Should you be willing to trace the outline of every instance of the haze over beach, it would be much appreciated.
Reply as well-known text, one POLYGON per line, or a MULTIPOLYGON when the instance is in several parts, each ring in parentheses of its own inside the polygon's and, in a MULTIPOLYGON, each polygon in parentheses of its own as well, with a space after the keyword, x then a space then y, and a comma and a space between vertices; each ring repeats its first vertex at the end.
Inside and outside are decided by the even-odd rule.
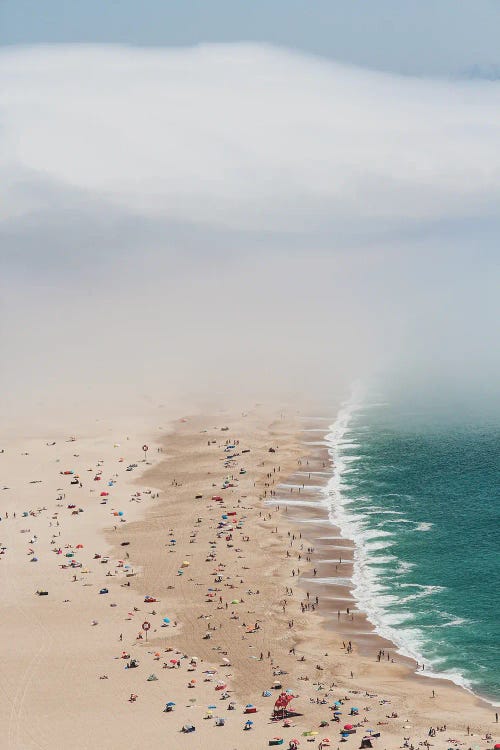
POLYGON ((500 223, 500 97, 497 5, 487 2, 396 4, 386 0, 355 12, 351 3, 255 2, 251 20, 243 3, 177 4, 147 0, 140 12, 126 1, 113 9, 48 0, 43 19, 28 0, 5 0, 0 11, 0 388, 0 547, 3 699, 0 711, 6 748, 164 747, 255 748, 269 746, 416 748, 491 750, 500 742, 498 484, 500 423, 498 321, 498 242, 500 223))

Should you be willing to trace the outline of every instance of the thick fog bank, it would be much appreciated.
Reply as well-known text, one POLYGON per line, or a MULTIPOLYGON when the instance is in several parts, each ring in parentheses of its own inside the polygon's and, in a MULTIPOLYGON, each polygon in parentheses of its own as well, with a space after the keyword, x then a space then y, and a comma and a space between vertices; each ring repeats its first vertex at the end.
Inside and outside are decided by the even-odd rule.
POLYGON ((256 45, 223 45, 179 50, 151 50, 81 46, 11 49, 0 52, 0 147, 1 361, 2 415, 48 403, 63 411, 84 402, 120 408, 189 393, 194 400, 284 396, 328 403, 334 393, 346 391, 352 379, 400 371, 409 382, 443 382, 464 393, 498 382, 498 243, 500 219, 500 83, 398 78, 256 45))

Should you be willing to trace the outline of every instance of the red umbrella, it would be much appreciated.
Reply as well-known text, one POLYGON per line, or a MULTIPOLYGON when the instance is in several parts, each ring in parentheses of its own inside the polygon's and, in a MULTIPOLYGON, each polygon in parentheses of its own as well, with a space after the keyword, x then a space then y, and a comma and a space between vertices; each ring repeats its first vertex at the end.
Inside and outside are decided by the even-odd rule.
POLYGON ((76 549, 83 549, 83 545, 82 544, 78 544, 77 546, 76 544, 76 549))
POLYGON ((100 493, 100 496, 103 497, 110 495, 109 494, 108 492, 104 491, 100 493))
POLYGON ((345 726, 344 724, 344 729, 347 730, 351 730, 353 729, 353 725, 351 724, 346 724, 345 726))

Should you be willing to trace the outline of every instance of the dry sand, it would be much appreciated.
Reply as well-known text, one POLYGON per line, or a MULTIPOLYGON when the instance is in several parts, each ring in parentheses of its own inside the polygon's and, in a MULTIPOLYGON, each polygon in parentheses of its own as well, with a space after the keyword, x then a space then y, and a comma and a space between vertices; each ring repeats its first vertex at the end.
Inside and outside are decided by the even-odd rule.
POLYGON ((224 413, 175 420, 169 432, 164 424, 106 427, 102 424, 75 436, 50 433, 38 438, 4 436, 2 444, 0 506, 1 579, 2 749, 33 750, 37 748, 213 748, 235 750, 267 747, 272 737, 283 737, 285 749, 296 736, 303 747, 317 747, 325 736, 340 747, 340 729, 348 722, 356 727, 344 744, 356 749, 369 729, 381 735, 372 742, 378 749, 430 743, 430 747, 490 748, 497 739, 494 710, 489 705, 448 682, 415 677, 415 665, 399 657, 390 643, 380 641, 353 602, 349 587, 353 550, 350 541, 339 538, 318 501, 319 486, 325 481, 329 467, 319 431, 311 441, 311 423, 294 413, 256 406, 247 414, 224 413), (271 720, 274 702, 281 690, 271 687, 276 679, 296 696, 289 728, 271 720), (127 670, 123 651, 138 661, 139 667, 127 670), (333 722, 332 705, 341 700, 340 722, 333 722), (187 722, 196 726, 194 734, 179 731, 187 722), (245 715, 245 704, 253 704, 258 712, 245 715), (167 701, 176 702, 172 712, 163 712, 167 701), (247 718, 254 722, 250 731, 242 730, 247 718), (147 642, 141 624, 150 622, 147 642), (140 447, 148 443, 147 464, 140 447), (447 727, 429 737, 429 728, 447 727), (383 661, 377 662, 378 650, 385 650, 383 661), (226 441, 239 441, 227 451, 226 441), (147 604, 146 594, 158 600, 147 604))

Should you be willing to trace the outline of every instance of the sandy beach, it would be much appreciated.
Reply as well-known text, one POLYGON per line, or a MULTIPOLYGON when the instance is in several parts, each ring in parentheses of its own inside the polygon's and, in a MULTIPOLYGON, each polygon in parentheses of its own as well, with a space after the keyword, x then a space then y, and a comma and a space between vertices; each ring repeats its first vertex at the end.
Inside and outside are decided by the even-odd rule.
POLYGON ((174 413, 148 425, 100 423, 79 433, 76 426, 34 437, 1 435, 0 570, 1 581, 2 749, 23 750, 46 748, 212 748, 232 750, 263 748, 283 739, 283 747, 371 747, 492 748, 499 739, 494 709, 488 703, 449 682, 416 675, 416 664, 398 655, 394 645, 378 637, 350 594, 353 545, 331 525, 320 497, 331 470, 323 438, 329 422, 286 407, 253 406, 247 409, 197 415, 174 413), (288 710, 273 711, 279 697, 288 710))

